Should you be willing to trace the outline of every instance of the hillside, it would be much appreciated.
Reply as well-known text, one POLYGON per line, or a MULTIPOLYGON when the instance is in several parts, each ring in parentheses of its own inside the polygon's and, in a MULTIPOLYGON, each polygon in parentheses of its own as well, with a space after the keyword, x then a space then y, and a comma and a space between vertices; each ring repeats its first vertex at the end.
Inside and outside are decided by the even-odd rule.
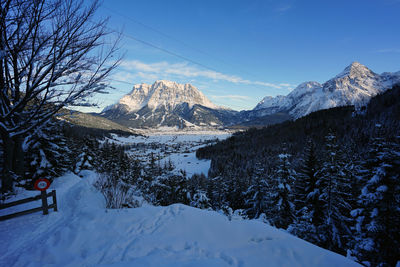
POLYGON ((286 96, 279 95, 275 97, 266 96, 253 110, 263 110, 270 115, 277 112, 286 112, 296 119, 315 111, 336 107, 352 105, 357 108, 366 105, 370 99, 378 94, 383 92, 400 82, 400 72, 391 73, 387 72, 380 74, 375 73, 363 65, 357 62, 353 62, 340 73, 331 79, 322 84, 313 81, 302 83, 286 96))
POLYGON ((105 108, 99 115, 123 125, 134 128, 156 128, 165 126, 181 128, 212 127, 216 127, 231 124, 236 121, 235 115, 237 112, 214 105, 204 94, 191 84, 180 84, 171 81, 162 80, 154 82, 152 85, 146 84, 141 84, 135 85, 132 91, 128 94, 124 96, 115 104, 105 108))
POLYGON ((74 125, 90 128, 106 130, 118 130, 123 131, 128 133, 133 131, 127 127, 102 117, 98 116, 95 114, 84 113, 76 111, 68 110, 63 109, 57 117, 59 119, 64 120, 74 125))
POLYGON ((395 87, 371 99, 366 109, 356 111, 353 106, 332 108, 315 112, 294 121, 290 121, 260 129, 251 129, 245 132, 237 133, 225 140, 198 150, 196 154, 200 159, 211 159, 211 166, 208 174, 211 181, 203 190, 207 190, 207 196, 217 208, 228 206, 234 210, 241 210, 250 218, 257 218, 263 213, 273 225, 286 229, 295 235, 317 245, 345 255, 349 254, 374 266, 381 264, 395 267, 399 260, 400 219, 398 199, 400 195, 400 103, 400 85, 395 87))
MULTIPOLYGON (((259 130, 251 129, 246 132, 236 134, 232 137, 213 146, 200 149, 196 154, 201 158, 215 159, 219 157, 232 157, 233 163, 237 155, 242 159, 250 156, 249 160, 253 161, 257 159, 253 153, 261 153, 266 150, 271 151, 277 150, 266 154, 273 154, 282 148, 283 143, 289 146, 293 153, 298 156, 302 153, 302 149, 307 139, 312 139, 316 142, 322 145, 324 142, 324 138, 332 129, 338 137, 338 143, 349 146, 349 141, 355 142, 355 145, 362 149, 363 144, 367 143, 375 133, 374 129, 376 124, 381 123, 385 129, 384 132, 390 138, 394 138, 400 130, 400 123, 398 119, 400 116, 400 86, 396 86, 389 90, 371 99, 366 108, 361 111, 355 112, 354 106, 337 107, 325 110, 314 112, 306 116, 293 121, 287 121, 280 124, 272 125, 259 130)), ((218 160, 214 160, 213 164, 218 165, 218 160)))
MULTIPOLYGON (((245 221, 238 218, 230 220, 225 216, 213 211, 202 210, 179 204, 164 207, 144 206, 132 209, 112 210, 104 209, 105 203, 103 196, 93 188, 92 184, 97 177, 94 172, 85 172, 83 178, 68 174, 55 180, 50 189, 57 189, 59 212, 52 212, 47 216, 35 214, 0 222, 0 235, 1 241, 0 248, 3 252, 0 256, 0 266, 46 266, 50 265, 63 266, 232 266, 357 266, 359 265, 342 256, 320 248, 258 221, 245 221)), ((24 191, 19 197, 28 196, 38 193, 24 191)))
POLYGON ((400 81, 400 72, 377 74, 358 62, 353 62, 340 73, 322 84, 313 81, 301 83, 286 96, 279 95, 274 97, 266 96, 254 109, 238 111, 220 107, 214 104, 199 90, 191 84, 180 84, 172 81, 160 80, 151 84, 136 84, 130 93, 124 96, 115 104, 106 108, 98 115, 130 128, 157 128, 166 126, 180 128, 206 128, 264 126, 280 123, 287 120, 296 119, 319 110, 352 105, 358 109, 366 105, 371 98, 387 90, 400 81))

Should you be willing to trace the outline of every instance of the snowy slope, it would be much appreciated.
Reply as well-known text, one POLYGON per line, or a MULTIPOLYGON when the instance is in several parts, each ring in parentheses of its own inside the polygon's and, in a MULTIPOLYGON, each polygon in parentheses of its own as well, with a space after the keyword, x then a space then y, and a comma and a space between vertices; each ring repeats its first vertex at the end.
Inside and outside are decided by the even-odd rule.
POLYGON ((326 109, 339 106, 350 105, 361 106, 366 104, 370 98, 390 88, 395 84, 400 82, 400 72, 393 73, 385 72, 380 75, 373 72, 363 65, 357 62, 354 62, 347 67, 339 74, 333 78, 322 84, 315 82, 306 82, 301 84, 286 96, 266 97, 256 106, 254 110, 261 110, 265 109, 272 114, 276 112, 288 112, 295 118, 299 118, 317 110, 326 109))
POLYGON ((129 112, 135 112, 147 106, 153 110, 158 109, 165 106, 167 110, 173 110, 178 105, 182 103, 188 103, 189 107, 191 107, 196 104, 211 108, 217 108, 204 94, 191 84, 179 84, 173 81, 159 80, 150 85, 143 83, 134 86, 132 92, 122 97, 117 104, 105 109, 114 109, 121 106, 125 108, 129 112))
MULTIPOLYGON (((341 256, 308 243, 258 221, 229 220, 224 216, 212 211, 201 210, 178 204, 165 207, 144 206, 135 209, 109 210, 104 209, 105 202, 101 194, 94 189, 92 185, 96 174, 86 171, 83 179, 71 174, 59 178, 51 186, 58 190, 59 212, 52 212, 47 217, 38 213, 0 222, 0 251, 0 266, 336 266, 358 266, 357 264, 341 256)), ((25 192, 25 196, 31 194, 34 192, 25 192)))
POLYGON ((233 118, 233 114, 238 113, 228 109, 216 106, 201 92, 197 88, 190 84, 179 84, 175 82, 163 80, 159 80, 151 85, 147 84, 143 84, 135 85, 132 92, 124 96, 115 104, 104 109, 100 115, 128 127, 135 128, 144 128, 148 127, 153 128, 166 127, 191 128, 195 128, 199 126, 204 128, 211 127, 215 128, 230 122, 233 118))

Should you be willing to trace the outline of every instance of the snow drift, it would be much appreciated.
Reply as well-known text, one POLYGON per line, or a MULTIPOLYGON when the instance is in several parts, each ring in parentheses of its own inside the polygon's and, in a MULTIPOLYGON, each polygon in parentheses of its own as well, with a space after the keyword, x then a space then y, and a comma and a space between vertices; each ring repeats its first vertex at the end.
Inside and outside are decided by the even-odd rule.
MULTIPOLYGON (((234 220, 229 221, 227 217, 216 212, 198 209, 179 204, 163 207, 145 205, 134 209, 108 210, 104 208, 105 202, 104 198, 92 185, 97 176, 94 172, 86 171, 83 178, 68 174, 56 180, 51 187, 57 190, 59 205, 59 212, 51 212, 47 217, 38 213, 0 222, 0 231, 1 245, 0 266, 179 266, 359 266, 342 256, 318 247, 258 221, 234 220)), ((19 197, 26 197, 38 193, 24 191, 19 197)))

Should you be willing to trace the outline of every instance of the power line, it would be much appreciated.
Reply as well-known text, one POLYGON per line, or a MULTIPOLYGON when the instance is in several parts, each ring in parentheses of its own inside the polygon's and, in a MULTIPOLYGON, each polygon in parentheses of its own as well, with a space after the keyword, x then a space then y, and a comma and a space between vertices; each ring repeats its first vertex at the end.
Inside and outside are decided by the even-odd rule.
POLYGON ((105 6, 100 6, 107 10, 119 16, 129 20, 141 26, 159 34, 165 37, 181 44, 198 52, 206 55, 211 56, 211 55, 199 49, 188 44, 187 43, 161 31, 153 27, 143 23, 131 17, 125 15, 117 11, 105 6))
MULTIPOLYGON (((184 60, 191 63, 220 74, 224 74, 223 73, 213 68, 193 60, 166 49, 162 48, 147 41, 142 40, 131 35, 124 33, 120 33, 121 35, 141 43, 151 47, 159 50, 163 52, 176 57, 184 60)), ((254 88, 254 87, 258 87, 260 89, 262 85, 255 84, 247 85, 254 88)), ((104 27, 111 31, 116 31, 108 27, 104 27)), ((262 88, 265 89, 264 85, 262 88)))
MULTIPOLYGON (((183 45, 189 48, 205 55, 228 66, 238 69, 243 73, 246 73, 247 75, 257 79, 254 75, 246 71, 244 71, 220 58, 214 56, 204 51, 192 46, 181 40, 173 36, 155 28, 137 20, 129 16, 123 14, 115 10, 105 6, 100 6, 103 8, 119 16, 129 20, 141 26, 159 34, 165 37, 183 45)), ((128 37, 125 33, 125 36, 132 39, 159 50, 192 63, 202 67, 222 74, 223 73, 213 68, 205 65, 196 61, 190 59, 186 57, 157 46, 146 41, 144 41, 132 36, 128 37)), ((254 84, 250 86, 265 89, 265 86, 254 84)))
MULTIPOLYGON (((181 55, 171 51, 158 46, 151 43, 138 38, 134 37, 131 35, 124 33, 119 33, 122 35, 126 37, 134 40, 143 44, 151 47, 161 51, 168 54, 184 60, 191 63, 215 72, 220 73, 222 73, 221 72, 211 67, 207 66, 203 64, 181 55)), ((108 27, 105 27, 109 30, 111 31, 115 31, 114 30, 108 27)))

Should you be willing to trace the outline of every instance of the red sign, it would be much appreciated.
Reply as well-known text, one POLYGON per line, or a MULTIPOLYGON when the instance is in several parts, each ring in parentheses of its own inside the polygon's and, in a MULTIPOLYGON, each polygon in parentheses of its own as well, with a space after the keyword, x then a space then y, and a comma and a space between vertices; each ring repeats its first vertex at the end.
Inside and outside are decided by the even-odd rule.
POLYGON ((43 178, 36 180, 36 181, 34 185, 34 188, 40 191, 44 191, 49 188, 50 184, 50 181, 48 179, 43 178))

